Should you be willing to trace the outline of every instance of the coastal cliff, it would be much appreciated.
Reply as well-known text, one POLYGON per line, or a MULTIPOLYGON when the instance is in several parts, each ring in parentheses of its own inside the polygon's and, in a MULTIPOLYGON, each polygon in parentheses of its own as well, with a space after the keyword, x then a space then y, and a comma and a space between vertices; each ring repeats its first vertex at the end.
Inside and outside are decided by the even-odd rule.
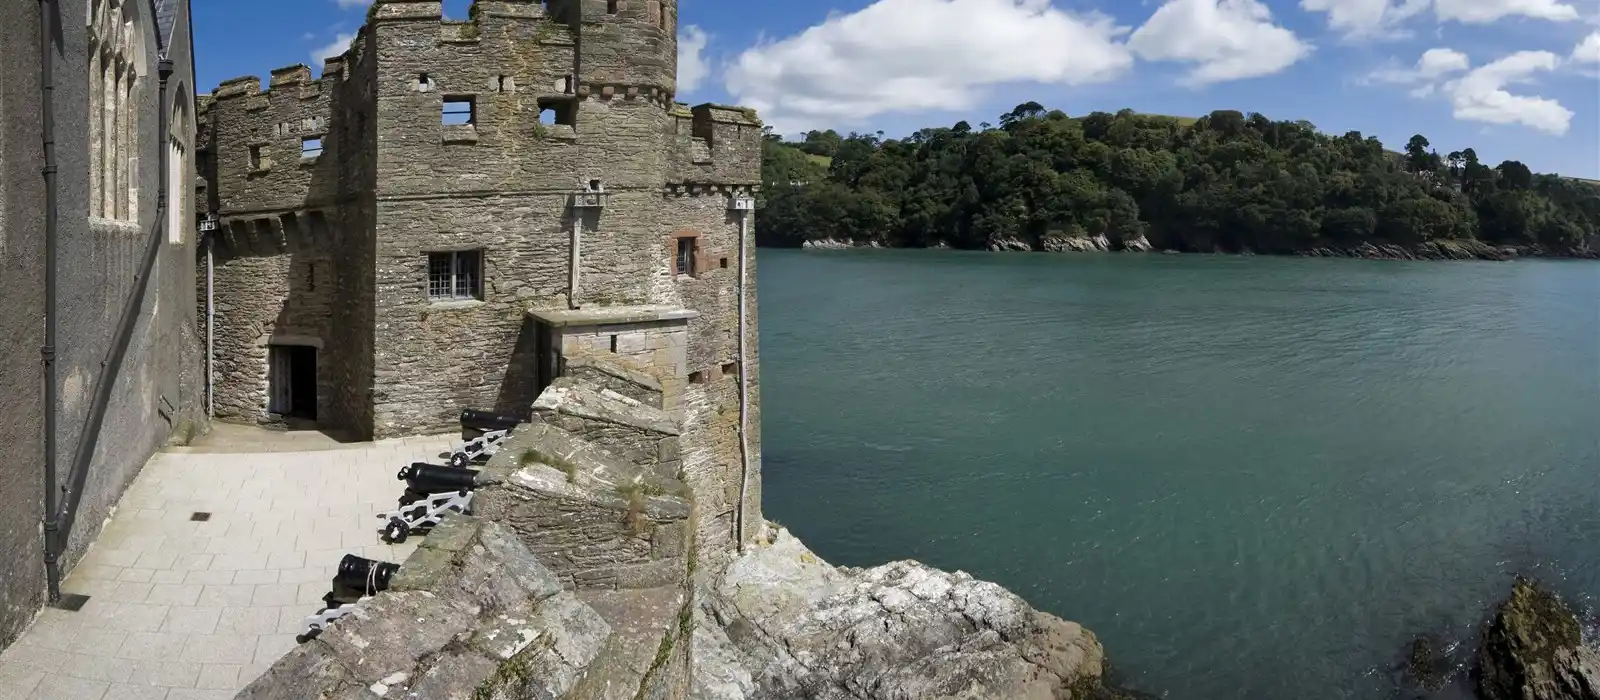
POLYGON ((1126 697, 1105 685, 1105 652, 1093 632, 1034 608, 997 584, 903 560, 868 569, 834 568, 772 522, 739 551, 724 551, 696 541, 694 491, 617 441, 618 426, 664 415, 645 386, 629 386, 632 397, 613 389, 622 371, 590 358, 580 364, 589 371, 564 376, 548 389, 566 398, 536 402, 536 422, 519 428, 477 476, 472 515, 451 516, 425 538, 388 587, 285 656, 237 695, 238 700, 298 700, 402 698, 493 700, 548 698, 592 700, 986 699, 1069 700, 1126 697), (603 400, 611 408, 603 414, 590 405, 603 400))

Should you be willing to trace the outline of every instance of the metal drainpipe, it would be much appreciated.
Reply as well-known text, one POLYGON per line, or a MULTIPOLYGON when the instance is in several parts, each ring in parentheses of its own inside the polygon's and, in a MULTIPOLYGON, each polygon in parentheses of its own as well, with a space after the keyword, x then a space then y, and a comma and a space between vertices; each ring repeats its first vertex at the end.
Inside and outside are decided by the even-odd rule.
POLYGON ((740 214, 738 254, 738 339, 737 343, 739 374, 739 426, 741 473, 740 500, 737 511, 736 539, 739 553, 743 555, 745 548, 745 515, 749 481, 749 447, 747 434, 748 422, 748 370, 746 346, 747 324, 746 290, 747 276, 747 263, 746 240, 748 233, 748 225, 752 212, 744 209, 740 214))
POLYGON ((136 276, 133 294, 125 303, 111 352, 101 365, 104 372, 97 383, 88 419, 75 451, 69 483, 63 495, 65 501, 59 508, 61 527, 57 534, 57 557, 64 549, 75 520, 89 466, 93 458, 116 379, 137 325, 149 285, 151 274, 167 235, 167 193, 170 186, 169 159, 170 124, 168 117, 167 94, 168 81, 173 70, 172 61, 163 58, 158 65, 159 80, 158 97, 158 186, 155 224, 147 239, 146 255, 136 276))
POLYGON ((52 37, 56 12, 55 0, 39 0, 43 165, 42 172, 45 183, 45 338, 41 351, 44 373, 44 409, 43 429, 45 509, 42 527, 48 601, 53 604, 60 600, 60 572, 57 542, 59 530, 57 487, 57 432, 58 388, 55 352, 58 337, 57 318, 57 284, 58 188, 54 138, 54 102, 52 37))
POLYGON ((206 408, 208 418, 214 417, 214 266, 213 260, 214 240, 214 232, 206 232, 206 327, 207 331, 206 346, 207 350, 206 361, 206 408))
POLYGON ((569 278, 569 308, 575 310, 579 308, 578 299, 580 284, 581 234, 584 212, 583 208, 575 206, 572 208, 573 218, 570 244, 571 248, 569 278))

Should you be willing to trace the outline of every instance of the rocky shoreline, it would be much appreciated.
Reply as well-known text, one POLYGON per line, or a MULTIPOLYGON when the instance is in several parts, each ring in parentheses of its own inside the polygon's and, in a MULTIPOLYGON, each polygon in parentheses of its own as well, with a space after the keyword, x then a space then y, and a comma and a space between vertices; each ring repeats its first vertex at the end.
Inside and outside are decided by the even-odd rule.
MULTIPOLYGON (((1480 241, 1466 239, 1431 241, 1412 246, 1367 242, 1347 247, 1319 247, 1285 253, 1269 253, 1265 254, 1307 257, 1350 258, 1378 260, 1409 260, 1456 261, 1469 260, 1506 261, 1523 258, 1600 259, 1600 250, 1552 250, 1537 246, 1493 246, 1480 241)), ((1085 252, 1160 252, 1165 254, 1256 255, 1255 251, 1215 249, 1209 252, 1197 251, 1157 250, 1144 236, 1117 242, 1104 235, 1087 237, 1046 236, 1036 243, 1013 237, 992 239, 985 250, 992 252, 1043 252, 1062 253, 1085 252)), ((813 250, 837 250, 859 248, 892 248, 877 241, 860 242, 831 239, 804 242, 801 248, 813 250)), ((927 247, 938 249, 951 248, 946 244, 941 243, 927 247)))
POLYGON ((1556 593, 1528 578, 1518 576, 1508 597, 1501 602, 1481 628, 1476 653, 1464 664, 1452 655, 1451 646, 1431 635, 1420 636, 1407 647, 1402 665, 1425 698, 1456 682, 1465 681, 1480 700, 1600 700, 1600 647, 1584 639, 1578 616, 1556 593))

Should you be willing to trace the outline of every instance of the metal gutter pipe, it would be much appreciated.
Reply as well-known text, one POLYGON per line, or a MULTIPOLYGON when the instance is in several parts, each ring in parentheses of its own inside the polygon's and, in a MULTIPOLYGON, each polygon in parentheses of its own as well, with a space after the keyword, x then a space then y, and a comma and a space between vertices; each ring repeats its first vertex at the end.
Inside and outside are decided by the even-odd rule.
POLYGON ((54 0, 38 0, 39 14, 42 116, 43 174, 45 185, 45 337, 41 352, 44 374, 44 397, 45 411, 43 423, 44 477, 44 500, 43 541, 48 601, 54 603, 60 600, 60 570, 56 544, 59 532, 57 505, 57 434, 58 386, 55 356, 58 335, 57 312, 57 291, 58 187, 54 132, 53 36, 57 8, 54 0))
POLYGON ((737 344, 739 375, 739 426, 741 471, 740 500, 737 511, 736 537, 738 553, 743 554, 745 547, 745 514, 749 483, 748 402, 748 370, 746 346, 747 324, 746 286, 747 282, 747 244, 748 226, 752 211, 746 210, 740 212, 738 255, 738 339, 737 344))

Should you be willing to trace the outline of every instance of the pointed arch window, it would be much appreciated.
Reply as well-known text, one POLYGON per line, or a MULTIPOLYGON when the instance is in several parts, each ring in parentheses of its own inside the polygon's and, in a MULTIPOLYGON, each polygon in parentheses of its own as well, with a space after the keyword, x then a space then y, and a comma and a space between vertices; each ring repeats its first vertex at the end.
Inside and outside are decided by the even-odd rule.
POLYGON ((138 179, 139 134, 138 107, 145 87, 146 61, 143 33, 135 0, 88 0, 89 97, 90 105, 90 194, 89 215, 96 218, 129 221, 137 220, 139 200, 138 179))
POLYGON ((168 243, 182 245, 190 240, 189 234, 195 221, 192 199, 194 188, 192 165, 190 158, 194 128, 190 120, 190 100, 187 89, 181 83, 176 90, 169 124, 167 205, 168 209, 168 243))

